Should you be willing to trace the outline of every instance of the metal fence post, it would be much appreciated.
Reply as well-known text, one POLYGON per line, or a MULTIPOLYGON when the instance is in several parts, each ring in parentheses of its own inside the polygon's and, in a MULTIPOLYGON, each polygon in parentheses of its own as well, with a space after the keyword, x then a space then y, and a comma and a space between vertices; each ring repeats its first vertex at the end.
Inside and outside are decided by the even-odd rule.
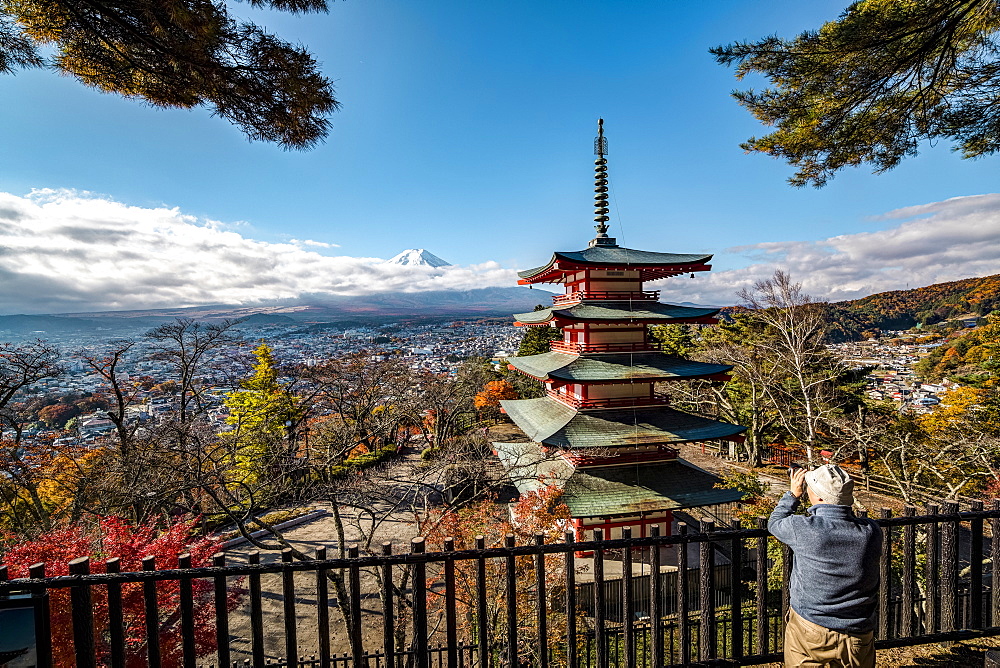
MULTIPOLYGON (((223 574, 219 574, 214 577, 213 583, 216 626, 217 656, 220 666, 230 666, 230 642, 228 608, 228 592, 226 576, 223 574)), ((213 567, 220 568, 225 567, 225 554, 216 552, 212 557, 213 567)))
MULTIPOLYGON (((970 586, 969 627, 973 629, 984 629, 983 620, 983 520, 981 515, 970 520, 970 586)), ((983 511, 983 502, 975 499, 971 504, 971 511, 979 513, 983 511)))
MULTIPOLYGON (((941 582, 942 586, 941 619, 941 630, 947 632, 956 630, 958 625, 957 586, 958 556, 958 520, 950 519, 943 524, 941 535, 941 582)), ((958 503, 954 501, 944 501, 943 506, 944 515, 954 515, 958 513, 958 503)))
MULTIPOLYGON (((426 565, 422 560, 413 562, 412 586, 413 596, 413 615, 415 664, 417 668, 427 668, 429 662, 427 628, 426 597, 426 565)), ((411 555, 417 556, 423 554, 425 550, 424 538, 416 537, 411 540, 411 555)))
POLYGON ((744 543, 742 538, 735 537, 731 540, 730 613, 732 618, 731 631, 731 649, 730 658, 736 660, 742 659, 744 652, 742 593, 744 543))
MULTIPOLYGON (((149 668, 157 668, 161 665, 160 658, 159 627, 159 616, 156 580, 148 580, 143 582, 143 593, 145 616, 146 646, 147 660, 149 668)), ((148 556, 141 560, 142 569, 148 572, 157 571, 155 556, 148 556)))
MULTIPOLYGON (((627 545, 623 548, 622 557, 622 610, 623 638, 625 654, 625 668, 635 668, 636 653, 635 649, 634 618, 634 605, 632 593, 632 560, 631 547, 627 545)), ((632 539, 631 527, 622 527, 622 539, 632 539)))
MULTIPOLYGON (((445 594, 446 639, 447 649, 447 662, 448 668, 458 668, 458 653, 456 603, 456 586, 455 563, 453 559, 447 559, 444 564, 445 594)), ((455 542, 453 537, 446 537, 443 542, 443 548, 446 553, 455 552, 455 542)))
MULTIPOLYGON (((651 654, 652 666, 657 667, 662 666, 664 661, 662 621, 663 611, 662 606, 663 586, 661 574, 661 563, 660 552, 661 546, 655 542, 650 549, 650 610, 651 654)), ((651 538, 660 538, 660 525, 654 524, 651 528, 651 538)))
POLYGON ((925 573, 926 589, 926 610, 925 633, 930 634, 935 633, 938 629, 939 593, 939 548, 940 532, 937 517, 939 506, 933 503, 926 503, 926 509, 927 515, 931 516, 927 529, 925 573))
MULTIPOLYGON (((891 621, 890 616, 890 603, 892 591, 891 561, 892 545, 892 530, 890 526, 882 526, 883 542, 879 562, 879 569, 880 579, 878 599, 878 638, 887 640, 890 636, 891 621)), ((891 509, 881 507, 880 514, 881 519, 889 519, 892 515, 891 509)))
MULTIPOLYGON (((536 603, 537 624, 536 622, 538 662, 539 668, 548 668, 548 638, 547 619, 548 611, 546 585, 545 553, 538 552, 535 557, 536 603)), ((540 547, 544 545, 544 533, 535 533, 535 545, 540 547)))
MULTIPOLYGON (((319 654, 319 668, 331 668, 330 656, 329 599, 328 581, 326 569, 317 568, 315 581, 316 599, 317 643, 319 654)), ((321 562, 327 560, 327 550, 325 546, 317 546, 316 551, 316 560, 321 562)), ((387 665, 391 666, 390 660, 392 647, 390 646, 386 652, 387 665)), ((389 617, 391 621, 391 612, 389 617)))
MULTIPOLYGON (((51 631, 50 624, 51 617, 50 612, 49 593, 47 589, 43 588, 32 592, 32 596, 37 598, 35 613, 37 668, 51 668, 53 664, 51 631)), ((29 565, 28 576, 33 579, 44 579, 46 566, 44 562, 29 565)), ((6 580, 6 566, 0 566, 0 581, 6 580)))
MULTIPOLYGON (((250 613, 251 657, 253 668, 263 668, 265 664, 264 651, 264 642, 261 579, 260 573, 252 571, 248 576, 248 589, 250 613)), ((255 566, 260 564, 260 553, 257 549, 248 554, 248 565, 255 566)))
MULTIPOLYGON (((567 549, 565 559, 566 614, 567 634, 567 668, 577 668, 577 647, 576 619, 577 609, 575 571, 575 552, 571 549, 567 549)), ((564 536, 566 545, 571 545, 576 541, 573 531, 566 531, 564 536)))
MULTIPOLYGON (((509 668, 517 668, 519 662, 518 639, 517 590, 516 558, 510 554, 506 559, 506 571, 505 575, 506 583, 507 633, 507 656, 509 668)), ((505 538, 505 545, 508 549, 515 547, 515 535, 507 534, 505 538)))
POLYGON ((602 528, 594 528, 594 541, 599 543, 595 549, 593 558, 594 574, 594 607, 596 658, 597 666, 601 667, 608 666, 606 631, 606 622, 604 578, 604 548, 601 543, 604 537, 602 528))
MULTIPOLYGON (((111 668, 125 668, 126 663, 122 593, 121 583, 109 583, 107 587, 109 630, 109 656, 111 668)), ((121 568, 120 558, 114 557, 105 561, 105 572, 110 573, 119 573, 121 568)))
MULTIPOLYGON (((179 584, 180 590, 179 604, 181 615, 181 628, 183 651, 183 668, 196 668, 195 641, 194 607, 193 592, 193 583, 191 577, 182 577, 179 584)), ((192 559, 190 553, 178 554, 178 568, 185 570, 190 570, 192 566, 192 559)))
MULTIPOLYGON (((916 526, 908 523, 903 531, 902 601, 901 620, 901 633, 907 636, 915 635, 914 595, 916 561, 915 546, 916 526)), ((905 518, 914 518, 916 509, 913 505, 906 505, 903 512, 905 518)))
POLYGON ((678 529, 678 534, 682 540, 676 545, 677 553, 677 584, 678 634, 680 638, 680 662, 685 665, 689 664, 691 660, 691 636, 689 625, 688 560, 687 548, 688 544, 684 539, 688 530, 687 524, 679 524, 678 529))
MULTIPOLYGON (((294 664, 298 654, 297 633, 297 621, 294 576, 294 571, 284 568, 281 573, 285 649, 286 659, 290 666, 294 664)), ((283 565, 290 564, 293 558, 291 548, 286 548, 281 551, 281 561, 283 565)), ((356 622, 351 628, 352 635, 356 626, 356 622)))
MULTIPOLYGON (((476 559, 477 577, 476 583, 477 589, 477 625, 478 647, 480 668, 488 668, 490 663, 490 647, 488 631, 488 612, 486 598, 487 594, 486 569, 486 559, 481 556, 476 559)), ((481 552, 486 549, 485 536, 477 535, 475 539, 476 543, 476 549, 481 552)))
MULTIPOLYGON (((699 624, 699 656, 702 661, 715 659, 717 655, 715 640, 715 607, 714 568, 715 564, 713 543, 703 539, 699 545, 700 605, 699 624)), ((714 532, 714 522, 706 519, 701 519, 700 532, 704 536, 714 532)))
MULTIPOLYGON (((769 652, 769 628, 767 616, 768 580, 768 561, 767 557, 768 541, 767 535, 756 538, 756 621, 755 636, 757 653, 763 654, 769 652)), ((756 528, 760 530, 767 530, 767 517, 756 517, 756 528)))

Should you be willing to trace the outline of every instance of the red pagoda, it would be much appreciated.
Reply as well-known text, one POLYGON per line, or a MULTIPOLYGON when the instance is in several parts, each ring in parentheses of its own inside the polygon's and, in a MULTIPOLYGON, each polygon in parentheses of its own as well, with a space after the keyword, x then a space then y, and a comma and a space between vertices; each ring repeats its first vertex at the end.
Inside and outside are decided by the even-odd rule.
POLYGON ((592 538, 592 528, 604 528, 606 538, 620 537, 622 526, 632 526, 633 536, 646 536, 650 525, 660 524, 661 535, 669 535, 674 511, 739 500, 739 491, 713 488, 718 478, 678 458, 677 444, 739 439, 746 428, 670 408, 669 397, 656 393, 656 384, 688 381, 696 379, 727 380, 730 366, 697 362, 661 353, 648 334, 650 324, 712 324, 719 309, 678 306, 659 302, 659 291, 644 290, 644 282, 709 270, 711 255, 663 253, 622 248, 608 233, 607 145, 601 119, 596 140, 595 237, 581 252, 556 252, 544 266, 520 272, 520 284, 552 283, 565 285, 565 293, 554 297, 552 307, 516 315, 518 326, 562 328, 563 340, 551 343, 551 352, 508 360, 511 368, 544 383, 548 392, 541 398, 501 401, 503 409, 531 441, 493 444, 517 489, 523 494, 551 484, 562 488, 580 540, 592 538))

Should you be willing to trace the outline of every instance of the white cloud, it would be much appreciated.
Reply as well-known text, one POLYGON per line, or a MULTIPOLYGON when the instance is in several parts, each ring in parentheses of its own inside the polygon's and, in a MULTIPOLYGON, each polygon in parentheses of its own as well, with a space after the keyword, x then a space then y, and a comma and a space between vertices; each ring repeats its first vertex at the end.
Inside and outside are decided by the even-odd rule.
MULTIPOLYGON (((0 192, 0 313, 46 313, 190 306, 206 304, 240 304, 338 295, 476 288, 516 285, 515 272, 496 263, 436 268, 385 264, 382 259, 324 255, 309 248, 332 249, 337 244, 312 240, 267 243, 245 237, 238 231, 246 225, 201 219, 172 208, 145 208, 126 205, 105 197, 74 191, 37 190, 25 197, 0 192)), ((957 198, 895 210, 875 219, 895 226, 877 231, 835 236, 815 241, 770 242, 728 249, 716 256, 737 255, 751 263, 743 268, 697 274, 695 280, 679 277, 655 283, 665 301, 726 305, 735 303, 737 291, 771 275, 776 268, 787 270, 815 299, 848 300, 877 292, 1000 273, 1000 193, 957 198)), ((542 258, 552 249, 539 248, 542 258)))
POLYGON ((305 240, 291 239, 290 243, 300 246, 322 248, 336 248, 341 246, 338 244, 307 239, 305 240))
POLYGON ((737 291, 771 275, 777 267, 786 270, 814 298, 834 301, 858 298, 882 291, 919 287, 935 283, 1000 273, 1000 193, 957 198, 895 210, 875 218, 882 221, 900 221, 896 226, 878 231, 836 236, 816 241, 769 242, 728 249, 726 253, 742 255, 753 263, 743 268, 696 275, 696 280, 668 279, 658 286, 665 300, 726 305, 735 303, 737 291))
POLYGON ((37 190, 25 197, 0 192, 0 313, 41 313, 174 307, 216 303, 241 304, 326 294, 357 295, 375 292, 410 292, 515 285, 516 274, 494 262, 464 267, 425 268, 383 264, 382 259, 323 255, 302 246, 329 248, 336 244, 314 241, 266 243, 244 237, 227 224, 186 215, 175 208, 141 208, 78 191, 37 190))

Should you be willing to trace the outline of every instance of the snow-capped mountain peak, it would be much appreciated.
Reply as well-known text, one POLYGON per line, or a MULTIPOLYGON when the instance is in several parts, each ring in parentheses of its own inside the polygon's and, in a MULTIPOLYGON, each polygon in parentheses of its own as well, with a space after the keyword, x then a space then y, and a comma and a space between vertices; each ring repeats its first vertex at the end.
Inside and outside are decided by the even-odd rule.
POLYGON ((392 264, 411 266, 423 266, 438 267, 451 266, 449 263, 424 249, 409 249, 403 251, 387 261, 387 263, 392 264))

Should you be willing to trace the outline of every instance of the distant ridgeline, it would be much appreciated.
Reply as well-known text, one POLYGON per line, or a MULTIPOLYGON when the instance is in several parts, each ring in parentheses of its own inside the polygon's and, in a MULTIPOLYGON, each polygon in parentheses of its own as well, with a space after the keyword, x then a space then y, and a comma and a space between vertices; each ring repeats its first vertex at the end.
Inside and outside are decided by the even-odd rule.
POLYGON ((827 304, 831 326, 828 337, 833 342, 864 339, 864 333, 878 330, 892 330, 909 329, 919 324, 927 326, 968 314, 983 316, 1000 308, 1000 274, 990 276, 940 283, 914 289, 883 292, 860 299, 827 304))

